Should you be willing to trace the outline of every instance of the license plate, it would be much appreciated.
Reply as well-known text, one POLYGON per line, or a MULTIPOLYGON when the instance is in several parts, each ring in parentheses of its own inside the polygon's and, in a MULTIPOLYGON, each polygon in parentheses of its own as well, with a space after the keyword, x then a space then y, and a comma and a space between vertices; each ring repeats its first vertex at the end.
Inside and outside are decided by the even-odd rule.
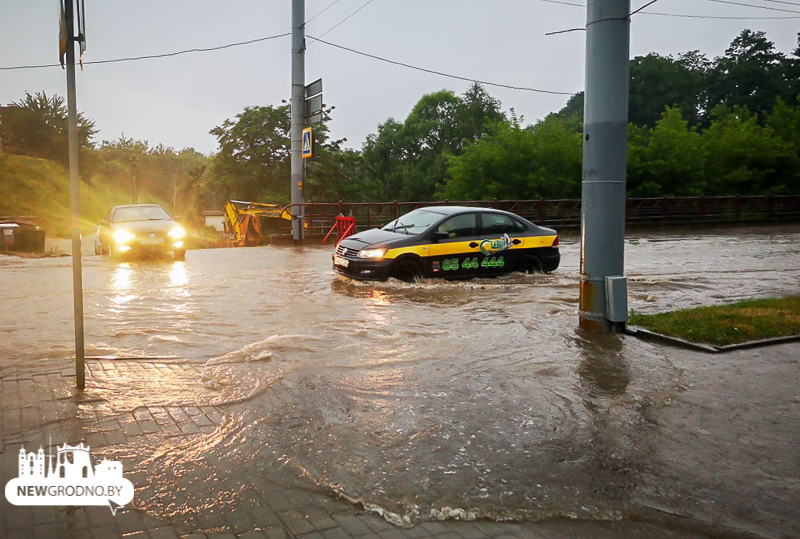
POLYGON ((164 238, 142 238, 141 243, 145 245, 150 245, 163 244, 164 242, 164 238))
POLYGON ((337 265, 344 267, 348 267, 350 262, 346 259, 342 258, 338 256, 334 256, 334 264, 337 265))

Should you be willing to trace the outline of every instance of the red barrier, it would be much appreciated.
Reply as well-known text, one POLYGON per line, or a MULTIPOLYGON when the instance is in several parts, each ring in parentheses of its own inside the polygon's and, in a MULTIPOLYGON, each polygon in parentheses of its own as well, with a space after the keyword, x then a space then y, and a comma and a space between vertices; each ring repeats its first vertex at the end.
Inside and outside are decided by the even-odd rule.
POLYGON ((336 222, 322 241, 323 245, 330 235, 336 230, 337 236, 337 244, 347 237, 355 233, 356 229, 355 217, 349 217, 338 215, 336 218, 336 222))

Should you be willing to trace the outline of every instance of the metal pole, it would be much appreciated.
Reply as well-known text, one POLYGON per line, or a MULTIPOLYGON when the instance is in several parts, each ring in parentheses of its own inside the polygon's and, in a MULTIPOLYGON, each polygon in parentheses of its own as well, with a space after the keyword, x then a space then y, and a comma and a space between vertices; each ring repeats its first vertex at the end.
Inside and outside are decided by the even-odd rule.
POLYGON ((132 204, 138 204, 138 188, 136 176, 136 171, 138 160, 137 156, 133 156, 132 159, 132 204))
POLYGON ((302 131, 304 127, 305 105, 304 61, 305 43, 305 0, 292 0, 292 68, 291 121, 291 201, 293 205, 292 235, 295 242, 301 242, 303 238, 303 230, 304 204, 305 171, 302 156, 302 131))
POLYGON ((619 328, 608 319, 606 309, 606 277, 624 275, 625 202, 627 143, 630 24, 630 0, 588 0, 587 11, 586 72, 582 195, 580 327, 591 332, 609 332, 619 328))
POLYGON ((73 283, 74 313, 76 356, 76 384, 78 389, 82 391, 85 387, 84 325, 81 251, 79 184, 77 111, 75 76, 74 25, 73 0, 66 0, 65 10, 67 42, 66 63, 68 94, 68 119, 69 161, 71 204, 73 283))

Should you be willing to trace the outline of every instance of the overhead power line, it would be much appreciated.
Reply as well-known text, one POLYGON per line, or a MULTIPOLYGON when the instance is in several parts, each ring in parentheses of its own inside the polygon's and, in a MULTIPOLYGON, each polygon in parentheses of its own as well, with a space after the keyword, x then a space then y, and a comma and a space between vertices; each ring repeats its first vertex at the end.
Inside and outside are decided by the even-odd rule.
MULTIPOLYGON (((85 65, 94 64, 104 64, 143 60, 170 57, 191 53, 215 51, 240 46, 266 41, 288 36, 291 34, 289 33, 280 34, 241 42, 233 43, 215 47, 190 49, 168 53, 104 60, 92 61, 84 62, 85 65)), ((12 70, 33 69, 55 67, 60 67, 60 64, 48 64, 44 65, 33 65, 5 67, 0 67, 0 70, 12 70)))
POLYGON ((761 0, 761 1, 774 3, 785 4, 789 5, 800 6, 800 3, 796 2, 792 2, 784 0, 761 0))
MULTIPOLYGON (((641 15, 648 15, 681 18, 722 20, 791 20, 800 18, 800 16, 774 16, 770 17, 762 16, 724 16, 702 15, 683 14, 642 11, 641 15)), ((586 8, 586 5, 577 3, 559 0, 539 0, 542 2, 577 7, 586 8)), ((762 7, 766 9, 771 9, 765 6, 761 6, 749 5, 749 7, 762 7)), ((766 1, 779 2, 779 0, 761 0, 766 1)), ((785 3, 781 0, 780 3, 785 3)), ((645 8, 640 8, 640 11, 645 8)), ((795 11, 788 11, 793 13, 795 11)))
POLYGON ((711 2, 727 4, 748 7, 759 9, 792 13, 796 13, 800 14, 800 11, 791 10, 766 6, 760 6, 751 4, 736 2, 728 0, 706 0, 711 2))
POLYGON ((485 85, 510 89, 557 95, 571 95, 575 92, 565 92, 539 89, 528 87, 522 87, 490 82, 477 79, 459 76, 420 67, 366 53, 350 48, 339 45, 311 36, 306 37, 327 45, 356 54, 381 61, 387 63, 404 67, 415 70, 459 80, 470 82, 474 82, 485 85))
POLYGON ((644 9, 657 2, 659 0, 653 0, 636 10, 630 13, 630 16, 634 15, 638 13, 644 9))
POLYGON ((307 20, 305 22, 306 25, 314 19, 329 9, 334 5, 340 1, 341 0, 335 0, 325 8, 307 20))
POLYGON ((344 19, 323 33, 320 37, 322 37, 326 35, 339 26, 351 18, 375 0, 369 0, 344 19))

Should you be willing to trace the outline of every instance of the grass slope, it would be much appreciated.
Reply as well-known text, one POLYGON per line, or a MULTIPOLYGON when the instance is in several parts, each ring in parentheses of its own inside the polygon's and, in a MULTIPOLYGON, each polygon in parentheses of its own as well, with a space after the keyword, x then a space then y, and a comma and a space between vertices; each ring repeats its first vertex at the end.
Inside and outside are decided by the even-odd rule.
MULTIPOLYGON (((48 236, 68 237, 71 233, 70 186, 68 171, 61 165, 49 160, 20 156, 0 154, 0 215, 23 215, 40 217, 40 227, 46 230, 48 236)), ((80 186, 81 230, 85 232, 93 231, 112 206, 130 202, 130 195, 104 181, 102 177, 94 177, 91 185, 81 181, 80 186)), ((161 202, 149 198, 145 192, 140 197, 141 202, 161 202)))
POLYGON ((749 300, 727 305, 705 307, 648 315, 633 313, 628 323, 646 328, 652 331, 693 341, 723 346, 767 338, 800 334, 800 296, 791 296, 786 298, 749 300))

